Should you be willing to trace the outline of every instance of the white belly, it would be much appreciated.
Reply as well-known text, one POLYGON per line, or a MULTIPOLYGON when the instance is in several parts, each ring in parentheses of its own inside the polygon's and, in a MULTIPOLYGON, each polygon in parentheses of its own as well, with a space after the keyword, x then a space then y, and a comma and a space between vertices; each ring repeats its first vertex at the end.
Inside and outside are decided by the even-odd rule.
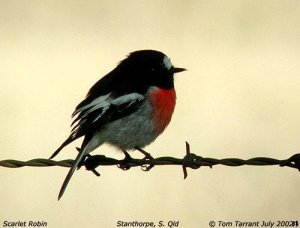
POLYGON ((94 135, 93 140, 97 142, 98 146, 105 142, 117 147, 123 150, 129 150, 138 147, 142 148, 148 145, 156 139, 159 134, 155 129, 152 119, 152 111, 150 106, 148 102, 145 102, 137 111, 123 118, 110 123, 102 127, 101 130, 94 135))

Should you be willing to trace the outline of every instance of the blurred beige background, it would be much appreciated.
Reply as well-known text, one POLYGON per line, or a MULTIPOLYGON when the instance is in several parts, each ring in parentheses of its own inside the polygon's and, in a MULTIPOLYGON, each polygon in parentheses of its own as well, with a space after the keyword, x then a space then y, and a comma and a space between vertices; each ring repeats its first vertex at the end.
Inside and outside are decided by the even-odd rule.
MULTIPOLYGON (((300 1, 277 1, 252 0, 223 1, 201 0, 179 1, 141 1, 10 1, 0 0, 0 120, 1 160, 8 159, 27 160, 40 157, 48 158, 69 134, 70 116, 76 106, 84 97, 88 89, 102 76, 107 73, 131 51, 150 48, 160 50, 169 55, 175 66, 186 67, 188 71, 175 77, 178 101, 171 124, 162 136, 146 149, 154 156, 184 157, 185 140, 189 142, 193 152, 202 156, 220 158, 232 157, 247 158, 262 156, 284 159, 300 151, 300 1)), ((300 173, 293 169, 274 167, 245 167, 235 168, 215 166, 212 170, 206 167, 196 170, 189 170, 189 177, 184 181, 181 167, 157 167, 146 173, 137 168, 124 172, 114 167, 98 168, 102 175, 99 179, 83 169, 75 173, 61 201, 57 201, 58 192, 68 170, 60 167, 7 169, 0 167, 1 188, 0 225, 5 221, 46 221, 49 227, 116 227, 118 221, 160 221, 179 220, 181 227, 208 227, 209 220, 222 221, 300 220, 300 173)), ((81 145, 79 140, 63 150, 56 159, 75 158, 75 147, 81 145)), ((122 158, 114 149, 104 146, 94 152, 122 158)))

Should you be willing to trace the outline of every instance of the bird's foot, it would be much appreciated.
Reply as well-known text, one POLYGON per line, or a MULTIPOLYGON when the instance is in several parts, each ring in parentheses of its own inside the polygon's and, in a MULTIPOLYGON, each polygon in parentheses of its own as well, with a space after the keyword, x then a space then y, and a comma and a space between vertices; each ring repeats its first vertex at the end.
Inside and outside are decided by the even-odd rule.
POLYGON ((117 164, 118 168, 119 168, 125 171, 129 170, 131 167, 127 164, 132 160, 134 159, 129 155, 129 153, 127 151, 123 150, 123 152, 125 156, 125 157, 121 162, 118 166, 117 164))
POLYGON ((142 149, 138 147, 135 147, 135 149, 142 153, 145 157, 142 159, 148 163, 149 164, 145 164, 141 166, 142 170, 144 171, 148 171, 154 167, 154 164, 151 164, 151 161, 155 159, 151 156, 151 154, 142 149))

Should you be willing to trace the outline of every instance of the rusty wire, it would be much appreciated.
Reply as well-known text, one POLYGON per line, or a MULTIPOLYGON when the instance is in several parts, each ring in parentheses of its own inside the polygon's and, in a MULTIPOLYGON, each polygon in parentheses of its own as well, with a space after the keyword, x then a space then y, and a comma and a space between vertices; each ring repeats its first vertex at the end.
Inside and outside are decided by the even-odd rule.
MULTIPOLYGON (((184 158, 165 157, 153 158, 148 156, 142 159, 135 159, 130 157, 120 160, 107 157, 103 155, 98 155, 90 156, 85 160, 83 165, 85 166, 87 170, 91 170, 97 175, 95 168, 99 166, 108 166, 115 165, 124 170, 139 166, 145 171, 149 171, 153 166, 168 165, 179 165, 183 167, 184 178, 187 178, 187 168, 197 169, 204 166, 212 167, 216 165, 221 165, 234 167, 246 165, 251 166, 272 166, 277 165, 281 167, 288 167, 298 169, 300 172, 300 154, 296 154, 287 159, 282 160, 265 157, 257 157, 249 159, 229 158, 222 159, 206 158, 199 156, 190 152, 190 148, 188 143, 186 143, 186 154, 184 158)), ((27 166, 30 167, 47 167, 52 166, 71 167, 75 160, 70 159, 58 161, 41 158, 24 161, 12 160, 12 159, 0 161, 0 166, 8 168, 18 168, 27 166)))

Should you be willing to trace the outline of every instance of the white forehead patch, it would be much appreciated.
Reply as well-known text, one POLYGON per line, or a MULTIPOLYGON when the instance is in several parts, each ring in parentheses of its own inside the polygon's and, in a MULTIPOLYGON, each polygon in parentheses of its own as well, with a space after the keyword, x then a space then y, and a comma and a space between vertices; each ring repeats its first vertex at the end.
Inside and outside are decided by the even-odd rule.
POLYGON ((166 56, 164 56, 163 61, 163 63, 164 67, 168 69, 169 71, 171 69, 172 65, 170 59, 166 56))

